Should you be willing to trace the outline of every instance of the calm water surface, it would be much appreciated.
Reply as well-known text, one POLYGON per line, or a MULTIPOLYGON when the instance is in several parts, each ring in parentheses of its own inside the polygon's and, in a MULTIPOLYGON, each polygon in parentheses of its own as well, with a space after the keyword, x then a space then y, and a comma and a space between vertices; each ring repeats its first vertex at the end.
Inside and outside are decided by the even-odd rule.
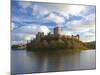
POLYGON ((95 56, 96 51, 94 50, 84 50, 80 52, 76 52, 62 53, 55 53, 51 52, 47 53, 39 53, 29 52, 25 50, 12 50, 11 53, 11 73, 13 74, 17 74, 32 73, 47 72, 62 71, 78 70, 83 69, 95 69, 96 65, 95 56))

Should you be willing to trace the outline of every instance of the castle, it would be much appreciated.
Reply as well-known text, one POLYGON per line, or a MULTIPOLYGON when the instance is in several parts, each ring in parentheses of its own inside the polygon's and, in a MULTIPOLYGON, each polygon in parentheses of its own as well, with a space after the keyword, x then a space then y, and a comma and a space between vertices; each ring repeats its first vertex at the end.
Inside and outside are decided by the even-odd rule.
POLYGON ((38 41, 42 39, 40 38, 44 38, 46 36, 51 38, 60 37, 58 38, 63 37, 68 38, 72 38, 80 40, 80 36, 78 34, 74 36, 75 35, 63 35, 61 34, 62 32, 60 27, 55 27, 52 35, 50 31, 48 34, 49 35, 44 35, 44 32, 38 32, 36 35, 36 40, 38 41))
POLYGON ((36 38, 32 40, 28 41, 27 42, 26 46, 27 50, 32 50, 36 51, 41 50, 39 51, 44 50, 51 50, 66 49, 84 49, 85 48, 84 44, 80 41, 80 36, 78 35, 66 35, 61 33, 63 33, 60 27, 55 27, 52 34, 50 31, 46 36, 44 33, 45 32, 39 32, 36 34, 36 38))

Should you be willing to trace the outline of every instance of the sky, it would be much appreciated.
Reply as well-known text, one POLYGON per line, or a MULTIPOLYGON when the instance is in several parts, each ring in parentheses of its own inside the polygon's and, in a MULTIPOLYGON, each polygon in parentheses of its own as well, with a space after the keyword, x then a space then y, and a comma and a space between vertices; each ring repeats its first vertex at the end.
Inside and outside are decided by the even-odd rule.
POLYGON ((76 5, 64 4, 46 3, 33 2, 17 1, 12 1, 11 12, 11 28, 12 44, 19 44, 26 43, 28 39, 29 40, 30 40, 36 37, 37 32, 44 32, 45 36, 46 34, 47 36, 48 32, 53 32, 54 27, 58 26, 61 27, 62 31, 64 35, 74 35, 79 34, 80 36, 80 40, 84 42, 96 41, 95 40, 95 23, 96 7, 92 5, 86 6, 88 5, 76 5))

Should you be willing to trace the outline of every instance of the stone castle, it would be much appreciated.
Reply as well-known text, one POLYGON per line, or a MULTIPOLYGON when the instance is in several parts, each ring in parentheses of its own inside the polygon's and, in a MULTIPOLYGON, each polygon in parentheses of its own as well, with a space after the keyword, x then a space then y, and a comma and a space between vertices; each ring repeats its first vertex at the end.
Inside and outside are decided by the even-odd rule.
POLYGON ((61 33, 63 33, 61 29, 61 27, 55 27, 52 34, 50 31, 46 36, 44 33, 45 32, 39 32, 36 34, 36 38, 35 38, 31 40, 27 41, 26 48, 28 50, 37 51, 41 51, 39 52, 44 51, 46 51, 51 50, 49 51, 55 50, 53 51, 60 50, 71 50, 71 52, 74 48, 75 50, 79 49, 77 50, 82 49, 86 49, 85 45, 80 41, 80 36, 78 35, 66 35, 61 33))
POLYGON ((61 38, 61 37, 68 38, 72 38, 80 40, 80 36, 78 34, 76 35, 64 35, 60 34, 62 33, 62 31, 60 27, 56 27, 55 26, 54 31, 52 35, 50 31, 47 35, 45 35, 44 34, 44 32, 38 32, 36 35, 36 40, 38 41, 45 37, 46 36, 47 37, 54 38, 56 37, 61 38))

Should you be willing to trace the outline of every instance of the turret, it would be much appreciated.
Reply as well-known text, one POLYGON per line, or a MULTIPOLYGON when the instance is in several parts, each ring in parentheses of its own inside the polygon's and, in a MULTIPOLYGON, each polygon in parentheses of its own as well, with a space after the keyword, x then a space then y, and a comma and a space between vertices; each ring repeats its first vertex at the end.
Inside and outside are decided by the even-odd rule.
POLYGON ((61 33, 61 28, 60 27, 56 27, 55 29, 54 27, 54 35, 60 35, 61 33))
POLYGON ((80 37, 79 34, 76 35, 79 41, 80 37))

